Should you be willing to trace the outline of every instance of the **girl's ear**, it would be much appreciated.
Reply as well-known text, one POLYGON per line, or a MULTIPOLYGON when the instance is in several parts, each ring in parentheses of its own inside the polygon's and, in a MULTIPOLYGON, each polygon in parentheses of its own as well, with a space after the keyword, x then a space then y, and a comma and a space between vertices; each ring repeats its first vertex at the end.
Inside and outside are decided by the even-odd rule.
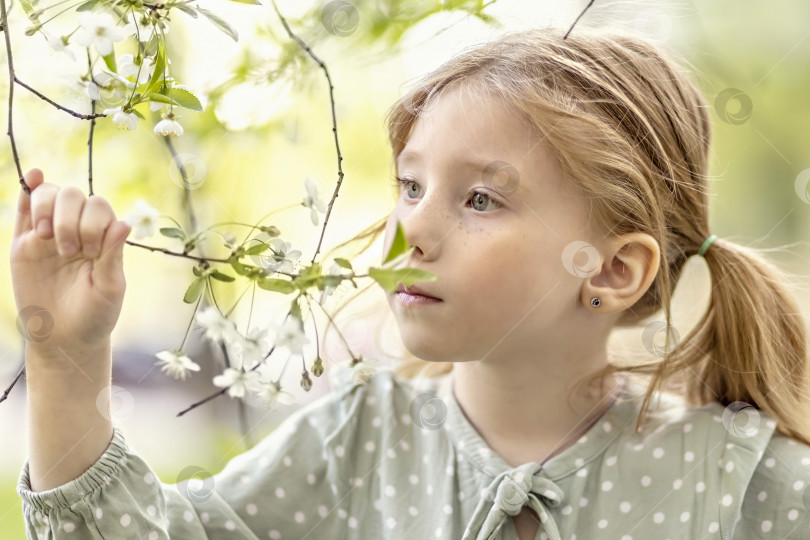
POLYGON ((621 312, 635 304, 648 289, 656 277, 660 262, 660 252, 658 243, 653 237, 645 233, 636 232, 614 237, 603 244, 599 250, 603 262, 600 270, 592 275, 583 282, 581 302, 591 309, 601 312, 621 312), (591 307, 591 300, 594 296, 601 300, 599 307, 591 307))

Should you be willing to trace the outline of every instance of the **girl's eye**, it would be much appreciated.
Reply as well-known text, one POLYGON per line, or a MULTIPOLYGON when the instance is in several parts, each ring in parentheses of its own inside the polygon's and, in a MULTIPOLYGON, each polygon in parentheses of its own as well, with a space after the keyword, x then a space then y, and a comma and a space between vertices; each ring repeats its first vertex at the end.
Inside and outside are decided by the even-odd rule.
MULTIPOLYGON (((473 191, 470 200, 470 202, 474 209, 481 211, 484 209, 474 206, 477 204, 482 205, 485 210, 487 203, 492 203, 497 208, 501 207, 502 205, 488 194, 481 191, 473 191)), ((418 192, 418 184, 412 180, 397 177, 395 180, 395 184, 400 190, 404 189, 409 193, 415 194, 414 191, 410 190, 411 185, 416 186, 418 192)))

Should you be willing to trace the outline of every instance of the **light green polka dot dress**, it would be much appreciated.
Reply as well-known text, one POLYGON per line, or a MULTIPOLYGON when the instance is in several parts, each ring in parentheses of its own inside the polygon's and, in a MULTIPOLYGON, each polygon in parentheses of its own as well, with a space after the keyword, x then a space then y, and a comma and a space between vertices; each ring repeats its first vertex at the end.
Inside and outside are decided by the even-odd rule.
POLYGON ((628 379, 618 399, 575 443, 542 464, 531 462, 512 468, 489 448, 459 407, 452 390, 453 373, 440 378, 400 379, 387 367, 374 374, 368 382, 353 382, 346 367, 330 371, 334 390, 293 412, 279 427, 249 451, 231 460, 222 471, 205 481, 185 481, 175 485, 162 484, 146 462, 126 442, 118 426, 105 453, 81 477, 51 490, 31 492, 27 460, 23 465, 17 490, 22 499, 28 538, 102 539, 324 539, 471 540, 518 539, 512 518, 527 504, 541 519, 536 539, 545 540, 810 539, 810 448, 775 431, 775 422, 764 412, 712 404, 694 408, 669 395, 656 395, 652 405, 654 414, 641 434, 633 430, 644 388, 628 379))

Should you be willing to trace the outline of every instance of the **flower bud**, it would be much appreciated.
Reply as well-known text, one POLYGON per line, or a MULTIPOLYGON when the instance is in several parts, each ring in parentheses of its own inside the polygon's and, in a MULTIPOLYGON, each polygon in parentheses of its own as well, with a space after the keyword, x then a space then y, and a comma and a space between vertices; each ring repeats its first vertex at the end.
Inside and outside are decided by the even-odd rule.
POLYGON ((312 382, 307 371, 305 370, 302 375, 301 386, 304 390, 308 392, 311 390, 312 386, 312 382))
POLYGON ((322 360, 319 356, 313 365, 311 370, 313 375, 317 377, 320 377, 323 373, 324 369, 323 365, 322 360))

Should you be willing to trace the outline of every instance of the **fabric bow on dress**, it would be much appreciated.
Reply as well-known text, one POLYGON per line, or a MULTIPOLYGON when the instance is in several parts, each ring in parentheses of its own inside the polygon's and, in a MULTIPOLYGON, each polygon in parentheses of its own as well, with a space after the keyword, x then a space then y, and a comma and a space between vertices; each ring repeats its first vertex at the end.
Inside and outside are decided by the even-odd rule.
POLYGON ((464 535, 463 540, 471 539, 470 531, 479 530, 476 540, 494 540, 508 516, 517 516, 527 503, 537 514, 550 540, 562 540, 557 526, 548 511, 548 507, 555 507, 561 504, 564 494, 556 484, 547 478, 536 473, 541 469, 541 465, 535 462, 529 462, 516 468, 504 471, 496 476, 474 510, 472 519, 464 535))

